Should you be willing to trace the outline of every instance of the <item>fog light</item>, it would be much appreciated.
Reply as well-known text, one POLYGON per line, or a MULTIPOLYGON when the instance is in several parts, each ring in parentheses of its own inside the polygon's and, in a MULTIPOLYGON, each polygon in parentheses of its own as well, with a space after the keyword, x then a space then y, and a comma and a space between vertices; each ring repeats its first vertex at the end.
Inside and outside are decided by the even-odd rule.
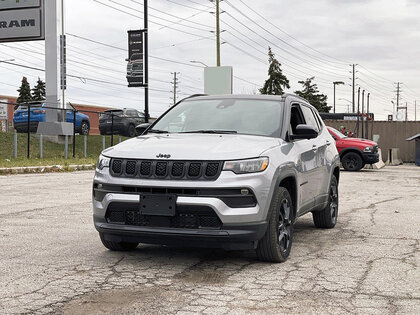
POLYGON ((248 195, 249 194, 249 190, 247 189, 241 189, 241 195, 248 195))

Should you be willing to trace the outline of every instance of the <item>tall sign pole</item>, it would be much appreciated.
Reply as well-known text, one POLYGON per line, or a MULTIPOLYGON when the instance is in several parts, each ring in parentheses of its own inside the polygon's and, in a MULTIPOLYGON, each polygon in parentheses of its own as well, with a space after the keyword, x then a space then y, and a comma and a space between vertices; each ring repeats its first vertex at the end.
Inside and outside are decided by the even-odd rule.
MULTIPOLYGON (((46 102, 48 107, 58 107, 58 65, 57 61, 59 60, 58 55, 58 46, 57 7, 57 0, 45 1, 45 69, 46 91, 46 102)), ((58 122, 58 114, 56 109, 46 109, 46 122, 58 122)))
POLYGON ((144 0, 144 63, 145 95, 145 122, 148 123, 149 121, 149 94, 148 61, 148 1, 144 0))
POLYGON ((217 67, 219 67, 221 66, 220 53, 220 13, 220 0, 216 0, 216 36, 217 54, 217 67))

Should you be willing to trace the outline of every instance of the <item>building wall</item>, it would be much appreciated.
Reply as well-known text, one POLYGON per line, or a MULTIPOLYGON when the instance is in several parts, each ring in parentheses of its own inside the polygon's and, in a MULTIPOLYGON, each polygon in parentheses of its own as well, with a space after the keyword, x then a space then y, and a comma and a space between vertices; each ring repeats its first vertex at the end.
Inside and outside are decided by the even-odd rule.
MULTIPOLYGON (((415 141, 406 141, 405 139, 420 133, 420 121, 405 121, 401 122, 397 121, 374 121, 369 123, 369 138, 372 139, 372 135, 379 135, 380 137, 377 145, 381 148, 384 162, 387 160, 389 148, 399 148, 401 156, 399 157, 405 162, 415 162, 415 141)), ((325 124, 339 130, 341 126, 346 127, 346 131, 355 131, 356 127, 356 121, 340 120, 324 120, 325 124)), ((359 126, 359 135, 361 138, 361 126, 359 126)))

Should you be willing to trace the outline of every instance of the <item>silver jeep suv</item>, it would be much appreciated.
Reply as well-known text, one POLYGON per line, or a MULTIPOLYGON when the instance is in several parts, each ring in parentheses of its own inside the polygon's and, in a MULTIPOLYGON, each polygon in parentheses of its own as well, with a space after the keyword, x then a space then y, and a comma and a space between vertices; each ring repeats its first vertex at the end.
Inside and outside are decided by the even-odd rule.
POLYGON ((315 108, 306 101, 294 95, 287 94, 282 96, 194 96, 181 101, 170 109, 151 125, 140 125, 139 129, 146 129, 141 136, 126 141, 103 151, 99 159, 93 183, 93 201, 94 223, 104 246, 111 250, 133 250, 140 243, 190 246, 195 247, 221 247, 227 249, 254 249, 261 260, 282 263, 288 256, 291 250, 294 222, 299 217, 311 211, 316 226, 322 228, 333 228, 337 221, 338 207, 339 156, 333 140, 315 108))

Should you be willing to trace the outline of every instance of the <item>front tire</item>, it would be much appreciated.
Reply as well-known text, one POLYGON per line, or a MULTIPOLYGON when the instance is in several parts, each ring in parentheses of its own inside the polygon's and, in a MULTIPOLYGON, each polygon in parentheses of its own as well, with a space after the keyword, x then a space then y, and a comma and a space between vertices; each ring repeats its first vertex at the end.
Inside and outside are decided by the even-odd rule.
POLYGON ((138 243, 117 242, 115 242, 106 240, 104 235, 103 233, 99 233, 102 244, 108 249, 112 251, 130 251, 136 249, 138 245, 138 243))
POLYGON ((317 228, 334 228, 337 222, 338 214, 338 206, 339 202, 338 193, 338 183, 336 178, 333 174, 331 181, 329 190, 328 205, 324 210, 320 211, 313 212, 313 217, 314 223, 317 228))
POLYGON ((341 162, 342 162, 343 168, 347 171, 359 171, 364 165, 362 157, 358 153, 354 152, 349 152, 344 155, 341 162))
POLYGON ((280 186, 275 195, 275 199, 270 208, 269 220, 267 230, 263 238, 258 243, 256 251, 258 258, 263 261, 280 263, 278 262, 284 262, 288 257, 291 250, 293 234, 293 205, 291 197, 287 189, 280 186))

